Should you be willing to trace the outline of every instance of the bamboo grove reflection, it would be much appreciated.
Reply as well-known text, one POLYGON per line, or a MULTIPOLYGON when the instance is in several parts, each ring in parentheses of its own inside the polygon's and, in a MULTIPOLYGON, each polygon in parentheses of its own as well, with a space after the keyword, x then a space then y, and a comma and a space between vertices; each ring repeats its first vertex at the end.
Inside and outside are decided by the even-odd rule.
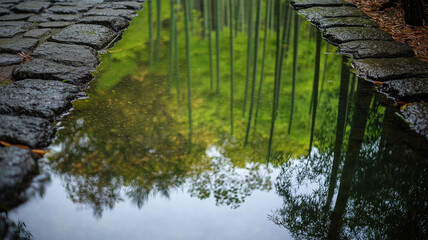
POLYGON ((91 98, 76 102, 74 112, 64 120, 53 150, 50 166, 54 174, 61 176, 70 199, 75 203, 91 208, 96 217, 102 217, 103 211, 114 208, 119 202, 129 200, 141 209, 156 194, 168 198, 172 191, 183 188, 192 196, 201 199, 214 197, 216 204, 238 209, 255 190, 268 191, 273 189, 284 199, 283 206, 276 209, 270 218, 273 222, 288 229, 294 237, 301 239, 382 238, 400 238, 404 236, 426 236, 428 227, 423 217, 427 215, 426 142, 407 131, 386 101, 373 93, 373 88, 349 72, 349 59, 334 54, 335 49, 321 40, 321 34, 292 11, 288 1, 266 0, 179 1, 175 0, 147 0, 143 13, 133 22, 121 41, 103 56, 103 63, 89 92, 91 98), (276 180, 271 177, 274 169, 282 169, 276 180))

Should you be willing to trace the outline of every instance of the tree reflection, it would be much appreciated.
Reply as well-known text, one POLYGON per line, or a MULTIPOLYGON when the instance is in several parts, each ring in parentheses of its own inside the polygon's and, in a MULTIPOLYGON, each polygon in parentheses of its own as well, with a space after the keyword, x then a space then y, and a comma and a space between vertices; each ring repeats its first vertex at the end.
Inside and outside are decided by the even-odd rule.
MULTIPOLYGON (((334 209, 324 208, 328 200, 329 182, 333 157, 329 151, 315 151, 312 157, 301 159, 288 166, 283 166, 275 186, 278 194, 283 197, 284 202, 282 208, 278 209, 271 217, 273 222, 288 229, 296 239, 426 239, 428 235, 428 222, 425 218, 428 214, 428 193, 427 189, 428 179, 427 143, 426 139, 416 136, 406 128, 401 133, 397 135, 397 127, 402 127, 402 120, 397 117, 393 109, 384 107, 377 98, 371 103, 370 91, 365 83, 359 82, 357 90, 356 99, 348 141, 346 145, 346 157, 339 170, 340 185, 334 197, 334 209)), ((319 149, 334 148, 334 142, 323 142, 331 147, 324 146, 321 141, 319 149)))

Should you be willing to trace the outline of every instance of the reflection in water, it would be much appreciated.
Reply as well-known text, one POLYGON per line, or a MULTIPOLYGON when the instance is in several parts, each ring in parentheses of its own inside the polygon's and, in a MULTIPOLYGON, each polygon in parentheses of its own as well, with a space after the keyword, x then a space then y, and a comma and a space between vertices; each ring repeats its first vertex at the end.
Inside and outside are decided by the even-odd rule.
MULTIPOLYGON (((75 110, 63 122, 50 156, 50 169, 42 171, 60 179, 68 197, 75 205, 91 210, 97 221, 102 222, 109 214, 127 225, 135 224, 129 215, 121 216, 124 203, 133 203, 133 213, 143 216, 154 204, 166 205, 158 197, 170 200, 175 210, 182 207, 177 191, 181 191, 199 200, 212 199, 212 206, 202 205, 213 213, 225 208, 233 212, 229 215, 216 218, 214 222, 227 222, 236 215, 243 227, 223 232, 238 232, 233 238, 250 235, 269 213, 259 206, 249 209, 245 208, 257 191, 265 193, 271 199, 279 195, 283 201, 282 207, 262 200, 273 212, 270 218, 275 224, 285 227, 293 237, 301 239, 382 238, 427 237, 427 164, 426 139, 420 139, 407 132, 392 108, 386 106, 385 100, 374 97, 371 85, 351 79, 346 59, 331 53, 322 58, 321 49, 330 49, 326 43, 311 37, 314 28, 292 13, 288 5, 280 1, 234 1, 198 1, 148 0, 149 19, 144 14, 135 19, 121 41, 106 55, 89 92, 91 98, 74 102, 75 110), (263 209, 262 217, 250 225, 252 214, 263 209), (252 114, 256 87, 258 86, 256 111, 252 114), (321 73, 322 81, 319 96, 318 87, 321 73), (259 41, 263 41, 263 49, 258 49, 259 41), (263 37, 255 38, 262 29, 263 37), (252 122, 255 131, 249 134, 252 122), (148 30, 140 26, 150 24, 148 30), (261 59, 261 72, 257 69, 261 59)), ((195 218, 189 205, 179 217, 159 206, 162 232, 167 219, 195 218)), ((95 225, 84 226, 99 235, 103 228, 95 225)), ((211 233, 222 233, 224 229, 210 229, 211 233)), ((31 208, 37 209, 39 202, 32 202, 31 208)), ((285 238, 271 229, 279 240, 285 238)), ((136 230, 130 238, 139 238, 136 230)), ((211 222, 197 219, 207 226, 211 222)))
MULTIPOLYGON (((426 186, 428 182, 426 173, 428 166, 426 147, 427 143, 425 139, 404 130, 402 134, 397 134, 397 126, 402 127, 402 120, 397 117, 392 109, 383 107, 378 98, 372 99, 370 88, 366 83, 360 82, 357 88, 355 104, 349 131, 345 143, 345 162, 330 164, 336 160, 337 148, 334 143, 328 143, 327 147, 332 149, 325 153, 317 151, 313 152, 311 157, 299 159, 289 166, 283 166, 282 171, 277 180, 276 187, 277 193, 283 197, 283 207, 277 210, 271 217, 274 222, 288 229, 294 237, 302 239, 425 239, 428 235, 428 223, 426 219, 428 212, 428 194, 426 186), (340 185, 336 191, 334 207, 330 207, 332 195, 331 191, 335 188, 336 171, 331 168, 339 165, 340 185)), ((343 120, 337 123, 342 124, 343 120)))

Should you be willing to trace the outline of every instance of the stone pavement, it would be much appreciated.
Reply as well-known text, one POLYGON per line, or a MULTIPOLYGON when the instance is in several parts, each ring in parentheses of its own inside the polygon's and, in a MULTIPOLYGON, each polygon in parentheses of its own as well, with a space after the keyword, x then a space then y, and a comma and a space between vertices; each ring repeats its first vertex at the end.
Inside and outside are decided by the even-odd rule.
POLYGON ((93 78, 91 72, 95 70, 99 64, 98 52, 109 47, 120 38, 124 30, 128 27, 130 20, 136 16, 136 11, 142 9, 142 0, 115 1, 105 0, 72 0, 44 1, 0 0, 0 141, 16 145, 21 145, 21 147, 4 147, 0 143, 0 210, 11 208, 20 202, 19 197, 21 190, 26 188, 38 171, 37 165, 35 161, 38 157, 31 149, 40 149, 49 146, 55 134, 53 123, 61 119, 72 107, 71 101, 81 98, 85 98, 86 94, 82 91, 93 78), (29 148, 25 150, 22 146, 29 148))
POLYGON ((360 10, 353 5, 342 0, 291 0, 291 5, 299 14, 304 16, 322 32, 325 40, 333 45, 338 46, 339 53, 352 57, 352 65, 356 70, 359 77, 380 85, 377 90, 397 102, 410 103, 408 107, 403 109, 399 113, 403 119, 408 122, 413 130, 419 134, 428 136, 428 100, 428 64, 413 57, 413 50, 406 44, 393 41, 392 37, 385 32, 381 31, 373 21, 360 10))

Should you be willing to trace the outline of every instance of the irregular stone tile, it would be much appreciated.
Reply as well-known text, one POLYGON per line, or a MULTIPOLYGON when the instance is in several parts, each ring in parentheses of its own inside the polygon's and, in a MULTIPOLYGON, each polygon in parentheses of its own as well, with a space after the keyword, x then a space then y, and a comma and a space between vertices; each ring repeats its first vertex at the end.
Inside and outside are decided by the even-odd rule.
POLYGON ((16 64, 22 63, 24 59, 20 56, 16 54, 0 54, 0 66, 2 66, 16 64))
POLYGON ((374 81, 383 81, 400 79, 407 78, 417 78, 421 77, 425 78, 428 74, 428 64, 422 61, 418 60, 414 58, 368 58, 366 59, 354 60, 351 65, 358 71, 360 76, 367 78, 374 81))
POLYGON ((45 13, 64 14, 76 14, 80 12, 84 12, 89 10, 93 5, 91 4, 81 4, 77 5, 73 4, 72 6, 56 5, 49 8, 44 11, 45 13))
POLYGON ((323 18, 315 19, 312 21, 319 29, 324 30, 328 28, 335 27, 377 27, 377 26, 370 18, 366 17, 340 17, 336 18, 323 18))
POLYGON ((428 103, 428 78, 410 78, 412 79, 391 80, 384 83, 378 87, 378 91, 387 95, 397 100, 407 102, 413 102, 422 100, 428 103))
POLYGON ((324 18, 345 17, 362 17, 366 16, 362 11, 355 7, 345 6, 341 7, 314 7, 307 9, 300 10, 299 9, 298 14, 305 16, 309 21, 312 21, 316 19, 324 18))
POLYGON ((87 16, 89 17, 85 17, 78 21, 78 23, 83 23, 101 25, 108 27, 113 30, 117 32, 126 28, 129 26, 129 22, 125 19, 121 17, 107 16, 87 16))
POLYGON ((55 131, 51 124, 48 120, 42 118, 25 116, 13 116, 0 114, 0 139, 5 142, 13 144, 17 144, 27 146, 33 149, 38 149, 46 147, 50 144, 51 140, 54 136, 55 131))
POLYGON ((40 38, 45 35, 51 32, 53 30, 49 29, 33 29, 29 31, 28 31, 23 35, 24 37, 33 38, 38 38, 36 39, 40 38))
POLYGON ((0 147, 0 205, 2 210, 6 210, 15 207, 27 199, 22 199, 22 192, 26 190, 30 185, 33 178, 38 172, 35 155, 29 150, 16 147, 0 147))
POLYGON ((76 24, 65 28, 58 33, 54 34, 50 39, 53 41, 63 43, 70 43, 90 46, 98 50, 103 48, 109 43, 116 37, 116 33, 110 29, 106 27, 98 25, 82 24, 76 24))
POLYGON ((9 39, 0 39, 0 53, 18 53, 23 52, 27 53, 34 49, 38 43, 38 39, 20 38, 13 38, 9 39))
POLYGON ((84 16, 119 16, 124 18, 128 20, 131 20, 136 16, 135 11, 131 10, 113 9, 93 9, 84 14, 84 16))
POLYGON ((0 16, 6 15, 10 14, 10 11, 8 9, 4 8, 0 8, 0 16))
POLYGON ((16 28, 22 28, 20 29, 28 30, 34 27, 34 24, 28 22, 20 21, 3 21, 1 22, 0 23, 0 28, 8 26, 12 26, 16 28))
POLYGON ((361 40, 376 40, 393 41, 392 37, 387 33, 381 30, 376 28, 356 27, 335 27, 326 29, 323 35, 324 39, 326 39, 330 44, 336 45, 347 42, 361 40))
POLYGON ((30 1, 26 2, 23 2, 18 4, 14 7, 12 8, 15 12, 28 13, 39 13, 43 11, 44 9, 48 8, 51 4, 50 2, 36 1, 30 1))
POLYGON ((28 19, 30 15, 28 14, 11 14, 9 15, 1 16, 0 19, 0 21, 15 21, 24 20, 28 19))
POLYGON ((411 128, 416 132, 419 134, 423 135, 428 136, 428 121, 427 123, 428 116, 428 106, 427 104, 419 103, 415 103, 414 105, 408 106, 400 111, 400 115, 409 123, 411 128))
POLYGON ((15 5, 11 3, 8 3, 0 2, 0 7, 3 8, 9 9, 10 8, 15 5))
POLYGON ((134 1, 118 1, 116 2, 112 2, 101 4, 96 6, 96 8, 101 9, 127 9, 138 10, 142 9, 142 4, 134 1))
POLYGON ((80 66, 84 66, 91 69, 95 69, 99 62, 98 61, 96 55, 96 51, 89 47, 81 45, 65 44, 53 42, 45 42, 35 49, 31 56, 36 58, 40 58, 51 61, 59 63, 66 65, 78 67, 80 66))
POLYGON ((43 14, 40 16, 47 18, 48 20, 55 21, 74 21, 78 20, 81 16, 77 14, 43 14))
POLYGON ((32 24, 37 24, 45 22, 49 22, 51 20, 46 19, 48 18, 43 17, 40 15, 34 15, 30 16, 27 20, 29 22, 34 23, 32 24))
POLYGON ((25 30, 11 26, 3 26, 5 27, 0 27, 0 38, 11 38, 18 34, 26 32, 25 31, 25 30))
POLYGON ((21 2, 24 0, 4 0, 0 1, 3 3, 7 3, 16 4, 21 2))
POLYGON ((69 26, 73 24, 73 22, 63 21, 59 21, 55 22, 45 22, 38 24, 39 27, 44 28, 63 28, 69 26))
POLYGON ((0 88, 0 113, 8 115, 24 115, 45 118, 51 121, 57 120, 67 111, 72 108, 71 100, 72 101, 78 98, 86 97, 86 94, 81 91, 78 87, 70 84, 54 81, 35 79, 24 80, 13 83, 4 87, 0 88))
POLYGON ((69 83, 81 86, 92 80, 92 76, 90 72, 91 69, 87 67, 76 67, 53 62, 47 60, 41 59, 36 59, 20 65, 16 67, 13 71, 13 76, 15 80, 30 79, 38 79, 53 80, 66 81, 69 83))
POLYGON ((307 8, 311 7, 322 6, 354 6, 350 3, 346 2, 343 0, 291 0, 290 3, 293 8, 298 10, 299 9, 307 8))
POLYGON ((371 41, 354 41, 341 44, 338 46, 339 53, 348 55, 355 59, 368 58, 383 58, 406 57, 410 57, 414 56, 413 50, 406 44, 394 41, 380 41, 375 40, 371 41))

